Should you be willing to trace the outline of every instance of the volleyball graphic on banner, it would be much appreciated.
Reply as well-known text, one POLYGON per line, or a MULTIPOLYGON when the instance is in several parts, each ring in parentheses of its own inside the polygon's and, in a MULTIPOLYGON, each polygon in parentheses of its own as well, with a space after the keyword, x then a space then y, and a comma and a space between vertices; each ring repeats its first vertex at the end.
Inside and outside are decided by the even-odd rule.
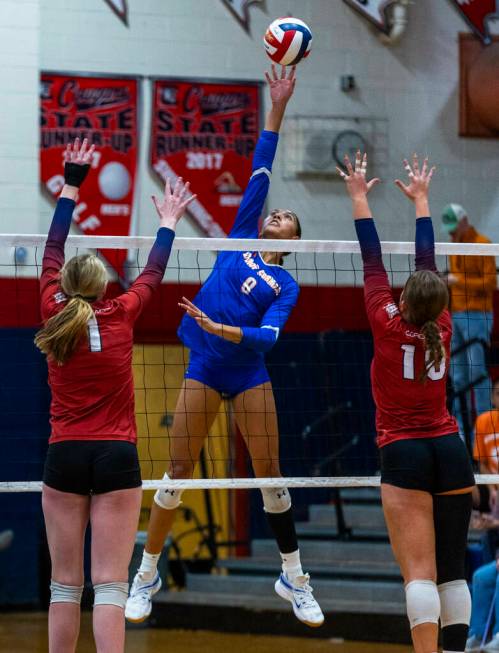
POLYGON ((121 200, 129 194, 131 187, 131 177, 126 167, 120 162, 113 161, 108 163, 103 166, 99 174, 98 181, 100 191, 107 199, 115 201, 121 200))
POLYGON ((298 64, 301 60, 309 55, 311 49, 312 39, 312 32, 306 23, 299 19, 292 17, 283 17, 275 20, 271 23, 266 32, 263 39, 265 49, 268 55, 274 62, 285 66, 298 64))

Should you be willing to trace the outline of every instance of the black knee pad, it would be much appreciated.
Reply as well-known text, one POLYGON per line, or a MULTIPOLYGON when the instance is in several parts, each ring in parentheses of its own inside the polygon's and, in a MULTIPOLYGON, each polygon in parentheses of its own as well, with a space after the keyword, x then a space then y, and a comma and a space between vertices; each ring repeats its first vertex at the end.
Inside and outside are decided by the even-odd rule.
POLYGON ((472 509, 472 497, 470 493, 455 495, 435 495, 433 499, 437 573, 437 586, 448 582, 465 578, 465 557, 469 525, 472 509))

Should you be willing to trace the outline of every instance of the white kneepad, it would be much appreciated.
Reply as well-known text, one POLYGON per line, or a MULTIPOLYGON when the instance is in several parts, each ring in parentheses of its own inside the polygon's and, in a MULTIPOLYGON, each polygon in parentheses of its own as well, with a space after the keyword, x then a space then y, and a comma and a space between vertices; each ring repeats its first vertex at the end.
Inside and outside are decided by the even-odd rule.
POLYGON ((415 580, 408 583, 405 587, 407 611, 411 629, 423 623, 438 623, 440 615, 440 599, 436 583, 430 580, 415 580))
POLYGON ((64 585, 52 580, 50 586, 51 596, 50 603, 71 603, 80 604, 83 590, 83 586, 72 586, 64 585))
MULTIPOLYGON (((157 505, 162 508, 166 510, 172 510, 177 508, 181 503, 181 496, 184 490, 180 490, 164 488, 157 490, 154 496, 154 500, 157 505)), ((162 480, 170 480, 169 474, 165 473, 162 480)))
POLYGON ((263 498, 264 510, 269 513, 277 514, 285 512, 291 508, 291 500, 289 492, 287 488, 284 487, 280 488, 263 488, 261 491, 263 498))
POLYGON ((123 609, 125 608, 128 596, 129 584, 126 582, 108 582, 110 583, 105 583, 94 585, 94 607, 100 605, 113 605, 123 609))
POLYGON ((471 617, 471 595, 467 584, 464 579, 460 579, 438 585, 438 591, 440 596, 441 610, 441 625, 444 627, 459 624, 469 625, 471 617))

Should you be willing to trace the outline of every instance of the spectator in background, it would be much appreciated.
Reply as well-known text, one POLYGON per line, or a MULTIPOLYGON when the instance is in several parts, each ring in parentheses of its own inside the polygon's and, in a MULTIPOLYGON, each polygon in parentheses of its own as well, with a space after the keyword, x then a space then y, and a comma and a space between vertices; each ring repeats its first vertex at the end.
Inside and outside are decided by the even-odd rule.
MULTIPOLYGON (((493 321, 493 294, 496 287, 496 271, 495 258, 491 256, 470 256, 452 255, 450 259, 450 272, 448 276, 448 282, 451 294, 451 309, 453 321, 453 331, 452 350, 461 350, 453 358, 451 372, 454 391, 458 393, 464 391, 472 385, 474 393, 476 413, 478 415, 490 409, 490 381, 487 370, 486 359, 486 346, 490 343, 493 321), (464 346, 471 341, 476 341, 468 347, 464 346)), ((478 233, 470 223, 465 209, 457 204, 449 204, 444 209, 442 218, 444 230, 448 232, 453 242, 462 243, 490 243, 489 239, 478 233)), ((465 433, 463 417, 459 396, 455 396, 453 410, 458 422, 462 437, 465 433)), ((471 395, 469 389, 466 393, 468 423, 471 424, 471 395)))
POLYGON ((470 626, 466 648, 466 653, 472 653, 483 651, 488 653, 499 652, 499 539, 499 521, 496 515, 489 513, 481 514, 475 512, 472 518, 471 529, 484 531, 485 535, 481 540, 484 546, 483 553, 485 563, 473 572, 472 589, 472 609, 470 626), (494 602, 494 616, 492 623, 488 623, 492 602, 494 602), (491 639, 483 649, 481 645, 482 641, 488 638, 490 633, 491 639), (486 632, 492 624, 492 632, 486 632))
POLYGON ((473 453, 473 457, 479 464, 480 473, 485 474, 499 474, 499 377, 494 380, 491 395, 492 405, 493 409, 480 414, 477 418, 475 425, 475 439, 473 453))

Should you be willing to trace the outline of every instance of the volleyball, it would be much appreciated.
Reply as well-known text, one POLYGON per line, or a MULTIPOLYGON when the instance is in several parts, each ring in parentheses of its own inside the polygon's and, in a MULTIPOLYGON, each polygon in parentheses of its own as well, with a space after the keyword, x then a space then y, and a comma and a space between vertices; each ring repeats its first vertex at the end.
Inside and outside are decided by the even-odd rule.
POLYGON ((292 17, 283 17, 275 20, 270 24, 266 32, 263 40, 265 49, 269 57, 276 63, 286 66, 291 65, 295 65, 310 54, 312 39, 312 32, 306 23, 299 19, 292 17))

